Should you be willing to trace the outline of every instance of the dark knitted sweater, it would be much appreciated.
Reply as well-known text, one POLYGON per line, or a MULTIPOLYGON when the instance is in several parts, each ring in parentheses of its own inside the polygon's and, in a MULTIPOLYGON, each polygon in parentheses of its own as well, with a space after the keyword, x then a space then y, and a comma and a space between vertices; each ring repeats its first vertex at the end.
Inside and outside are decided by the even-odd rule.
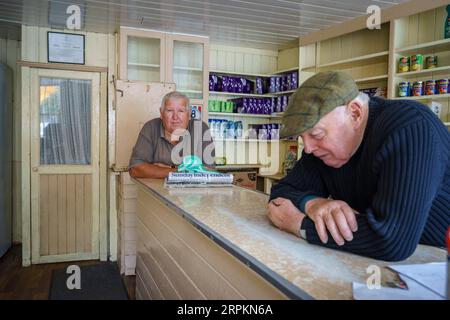
POLYGON ((301 228, 306 230, 306 237, 308 242, 351 252, 378 259, 396 261, 405 259, 413 253, 419 243, 437 246, 444 246, 446 229, 450 224, 450 132, 426 105, 406 100, 386 100, 379 98, 371 98, 369 105, 369 117, 363 140, 357 151, 345 165, 338 169, 326 166, 321 160, 310 154, 303 153, 293 170, 277 185, 272 188, 270 198, 282 197, 290 199, 297 207, 305 196, 312 195, 344 201, 360 213, 357 217, 358 231, 354 233, 354 239, 339 248, 329 233, 328 244, 322 244, 315 229, 314 222, 306 216, 301 228))

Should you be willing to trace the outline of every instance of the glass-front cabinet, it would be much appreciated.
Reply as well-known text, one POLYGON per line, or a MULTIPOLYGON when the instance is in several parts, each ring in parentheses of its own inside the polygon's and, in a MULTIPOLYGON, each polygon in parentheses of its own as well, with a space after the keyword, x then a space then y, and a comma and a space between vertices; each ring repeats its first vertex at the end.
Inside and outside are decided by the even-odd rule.
POLYGON ((177 90, 186 94, 190 99, 197 100, 204 100, 205 88, 207 89, 207 72, 205 72, 205 66, 209 66, 206 60, 208 58, 206 38, 175 35, 167 35, 167 49, 171 51, 168 56, 169 60, 167 72, 167 78, 169 82, 173 82, 177 84, 177 90))
POLYGON ((174 34, 121 27, 120 32, 120 54, 119 79, 124 80, 154 82, 176 83, 176 90, 187 95, 190 99, 193 112, 197 118, 207 119, 207 109, 208 91, 209 41, 207 37, 174 34))
POLYGON ((121 28, 120 33, 120 55, 119 78, 125 80, 155 82, 165 82, 165 36, 161 33, 129 28, 121 28))

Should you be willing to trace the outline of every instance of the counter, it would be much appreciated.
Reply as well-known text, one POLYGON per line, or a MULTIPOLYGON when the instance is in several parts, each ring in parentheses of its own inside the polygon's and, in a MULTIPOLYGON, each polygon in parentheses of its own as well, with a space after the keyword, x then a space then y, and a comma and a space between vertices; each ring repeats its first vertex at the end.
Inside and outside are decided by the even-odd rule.
MULTIPOLYGON (((394 263, 375 260, 347 253, 311 245, 299 238, 275 228, 266 216, 268 195, 236 186, 224 187, 165 189, 161 180, 147 179, 135 179, 138 189, 138 234, 136 294, 138 299, 321 299, 352 299, 352 282, 365 282, 369 275, 365 271, 370 264, 381 267, 382 284, 393 279, 395 274, 384 267, 394 263)), ((446 260, 446 252, 441 249, 420 245, 412 257, 401 263, 420 263, 446 260)))

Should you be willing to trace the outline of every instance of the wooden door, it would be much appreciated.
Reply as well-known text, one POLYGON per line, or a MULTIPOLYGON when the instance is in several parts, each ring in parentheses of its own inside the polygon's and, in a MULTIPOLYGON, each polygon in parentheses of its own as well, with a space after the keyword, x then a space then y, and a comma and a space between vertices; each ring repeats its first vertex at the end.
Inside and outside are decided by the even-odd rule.
POLYGON ((100 73, 38 69, 31 69, 31 156, 31 229, 32 263, 44 263, 66 261, 99 259, 99 225, 100 133, 100 73))

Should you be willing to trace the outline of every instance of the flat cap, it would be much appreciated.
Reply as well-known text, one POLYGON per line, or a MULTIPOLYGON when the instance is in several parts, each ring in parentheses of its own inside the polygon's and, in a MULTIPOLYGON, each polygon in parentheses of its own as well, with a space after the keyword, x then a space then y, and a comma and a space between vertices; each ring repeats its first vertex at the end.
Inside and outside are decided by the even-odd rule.
POLYGON ((282 125, 280 133, 280 138, 285 138, 297 135, 304 131, 313 127, 323 116, 339 106, 345 105, 355 98, 359 93, 358 87, 352 77, 346 73, 338 71, 330 71, 316 74, 305 81, 290 98, 287 108, 282 119, 282 125))

